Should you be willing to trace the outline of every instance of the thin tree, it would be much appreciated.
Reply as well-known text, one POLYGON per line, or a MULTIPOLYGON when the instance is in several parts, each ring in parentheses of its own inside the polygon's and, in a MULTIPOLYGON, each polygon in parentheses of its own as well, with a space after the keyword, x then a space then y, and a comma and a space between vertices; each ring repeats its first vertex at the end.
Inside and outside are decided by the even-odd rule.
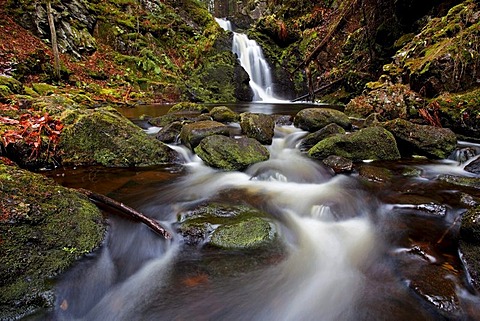
POLYGON ((46 1, 47 15, 50 29, 52 49, 54 57, 54 76, 55 80, 59 80, 60 78, 60 60, 57 40, 56 31, 51 5, 51 1, 46 1))

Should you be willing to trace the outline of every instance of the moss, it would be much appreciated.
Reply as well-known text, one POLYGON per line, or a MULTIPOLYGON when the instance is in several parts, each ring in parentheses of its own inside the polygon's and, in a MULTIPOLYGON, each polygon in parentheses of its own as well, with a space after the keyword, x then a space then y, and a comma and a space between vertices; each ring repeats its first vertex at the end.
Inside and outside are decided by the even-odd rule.
POLYGON ((8 98, 9 96, 13 95, 13 93, 9 87, 5 85, 0 85, 0 99, 4 98, 8 98))
POLYGON ((141 129, 122 116, 115 110, 111 108, 100 108, 95 110, 75 111, 68 111, 64 113, 62 119, 66 125, 61 135, 60 150, 63 164, 101 164, 105 166, 143 166, 168 163, 173 159, 174 153, 167 146, 144 133, 141 129))
POLYGON ((0 164, 0 172, 3 179, 0 188, 1 199, 9 201, 1 203, 0 229, 1 233, 0 251, 2 258, 0 269, 2 280, 0 288, 0 318, 7 316, 12 317, 26 311, 42 307, 50 307, 53 303, 45 293, 52 288, 51 279, 68 268, 80 257, 98 247, 104 236, 105 227, 100 211, 83 196, 72 190, 58 186, 52 181, 41 176, 13 167, 0 164))
POLYGON ((44 83, 33 83, 32 86, 33 90, 42 96, 50 95, 56 92, 57 88, 58 87, 54 86, 44 83))
POLYGON ((480 178, 476 177, 464 177, 446 174, 443 174, 438 177, 439 180, 455 185, 470 187, 478 189, 480 189, 480 178))
POLYGON ((14 78, 1 75, 0 76, 0 86, 4 86, 12 93, 16 94, 20 94, 24 93, 23 84, 14 78))

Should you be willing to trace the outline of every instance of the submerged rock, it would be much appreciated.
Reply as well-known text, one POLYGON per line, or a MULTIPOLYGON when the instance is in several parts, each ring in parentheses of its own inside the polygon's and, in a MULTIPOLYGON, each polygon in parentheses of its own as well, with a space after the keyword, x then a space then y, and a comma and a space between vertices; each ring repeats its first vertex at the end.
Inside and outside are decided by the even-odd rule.
POLYGON ((450 129, 437 127, 426 125, 418 125, 402 119, 395 119, 384 124, 384 127, 393 134, 397 142, 402 155, 406 155, 409 156, 415 153, 431 158, 440 159, 445 159, 455 150, 457 142, 456 136, 450 129))
POLYGON ((100 164, 106 166, 116 166, 120 167, 133 166, 143 166, 170 163, 175 159, 176 155, 174 151, 161 142, 143 132, 140 128, 112 108, 100 108, 93 110, 68 110, 61 116, 65 126, 61 135, 60 146, 62 163, 75 165, 86 164, 100 164))
POLYGON ((294 119, 294 124, 295 126, 307 131, 312 132, 316 131, 332 123, 334 123, 348 130, 351 126, 351 122, 349 118, 342 112, 334 109, 324 108, 308 108, 302 110, 297 113, 294 119))
POLYGON ((205 137, 215 135, 222 135, 229 136, 230 132, 229 127, 221 123, 214 121, 200 121, 184 125, 181 130, 180 135, 181 140, 184 145, 192 150, 202 141, 205 137))
POLYGON ((0 164, 0 197, 1 201, 0 222, 0 253, 1 257, 0 272, 2 279, 0 286, 0 320, 11 320, 40 308, 51 308, 55 300, 51 291, 54 284, 51 279, 66 270, 80 257, 98 247, 103 239, 105 231, 105 223, 101 213, 87 198, 75 191, 59 186, 43 176, 22 170, 17 167, 0 164))
POLYGON ((478 189, 480 189, 480 178, 476 177, 466 177, 447 174, 443 174, 438 177, 439 180, 455 185, 470 187, 478 189))
POLYGON ((318 143, 308 151, 309 156, 316 159, 323 159, 333 155, 339 156, 350 159, 354 161, 371 160, 390 160, 399 159, 400 155, 394 138, 392 134, 383 128, 379 127, 370 127, 351 134, 337 135, 328 137, 318 143))
POLYGON ((220 135, 215 135, 204 138, 194 150, 197 155, 208 165, 212 167, 228 170, 242 170, 255 163, 267 160, 269 157, 269 153, 267 149, 257 141, 255 139, 244 137, 236 139, 220 135))
POLYGON ((255 139, 261 143, 267 145, 272 143, 274 132, 275 124, 274 119, 272 116, 264 114, 242 113, 240 116, 240 125, 243 133, 248 137, 255 139))

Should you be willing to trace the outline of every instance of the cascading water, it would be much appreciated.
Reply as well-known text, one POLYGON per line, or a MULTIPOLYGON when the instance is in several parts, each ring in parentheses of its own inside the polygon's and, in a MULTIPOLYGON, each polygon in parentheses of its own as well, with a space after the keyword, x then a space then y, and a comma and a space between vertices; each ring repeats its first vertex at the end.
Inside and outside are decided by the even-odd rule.
POLYGON ((225 30, 233 32, 233 42, 232 51, 237 55, 241 65, 249 75, 250 79, 249 83, 254 93, 253 101, 262 102, 279 102, 282 101, 273 96, 273 85, 270 67, 265 59, 261 48, 255 41, 250 39, 244 34, 234 32, 230 21, 224 19, 216 18, 217 23, 225 30))
MULTIPOLYGON (((153 185, 125 184, 123 193, 132 195, 131 205, 174 231, 179 215, 187 212, 199 204, 238 201, 268 213, 279 240, 281 250, 263 249, 246 252, 185 245, 177 232, 172 243, 167 242, 148 230, 145 226, 114 217, 109 218, 111 227, 106 242, 96 254, 81 262, 64 276, 57 286, 55 310, 43 320, 127 321, 134 320, 250 320, 257 321, 409 320, 413 321, 438 320, 479 320, 466 313, 477 313, 480 299, 462 283, 461 267, 452 258, 454 253, 442 255, 440 246, 425 254, 422 249, 430 235, 438 245, 438 238, 444 238, 454 224, 457 211, 445 209, 446 224, 441 217, 430 217, 425 209, 382 202, 378 197, 387 189, 408 196, 416 188, 422 191, 416 199, 428 197, 423 190, 429 190, 428 177, 446 172, 447 165, 457 171, 461 170, 449 163, 442 162, 432 168, 419 164, 425 178, 410 178, 402 174, 385 185, 362 181, 355 175, 336 175, 300 152, 297 147, 300 140, 306 133, 291 126, 276 126, 273 143, 269 146, 270 159, 250 166, 245 172, 225 172, 208 167, 185 146, 174 146, 186 160, 184 171, 160 175, 170 175, 160 185, 156 180, 153 185), (439 288, 451 281, 458 287, 458 297, 466 307, 464 315, 450 313, 447 318, 423 299, 419 299, 419 294, 442 307, 447 306, 440 295, 423 282, 443 272, 439 288), (416 237, 420 242, 411 244, 416 237)), ((153 176, 157 177, 161 171, 155 171, 153 176)))

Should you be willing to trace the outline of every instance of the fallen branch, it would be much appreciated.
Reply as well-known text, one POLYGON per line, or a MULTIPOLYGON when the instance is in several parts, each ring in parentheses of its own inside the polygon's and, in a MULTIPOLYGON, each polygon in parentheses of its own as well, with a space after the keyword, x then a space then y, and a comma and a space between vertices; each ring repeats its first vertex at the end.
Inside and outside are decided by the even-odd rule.
MULTIPOLYGON (((314 90, 313 93, 315 94, 319 92, 323 91, 335 85, 344 79, 342 78, 340 79, 338 79, 329 83, 314 90)), ((291 101, 291 102, 295 102, 300 101, 310 96, 310 93, 298 97, 292 100, 291 101)))
POLYGON ((79 188, 78 191, 85 195, 92 200, 113 208, 130 217, 145 224, 151 229, 158 234, 162 236, 166 239, 171 239, 172 235, 163 227, 156 221, 129 207, 124 204, 114 200, 106 196, 85 189, 79 188))

